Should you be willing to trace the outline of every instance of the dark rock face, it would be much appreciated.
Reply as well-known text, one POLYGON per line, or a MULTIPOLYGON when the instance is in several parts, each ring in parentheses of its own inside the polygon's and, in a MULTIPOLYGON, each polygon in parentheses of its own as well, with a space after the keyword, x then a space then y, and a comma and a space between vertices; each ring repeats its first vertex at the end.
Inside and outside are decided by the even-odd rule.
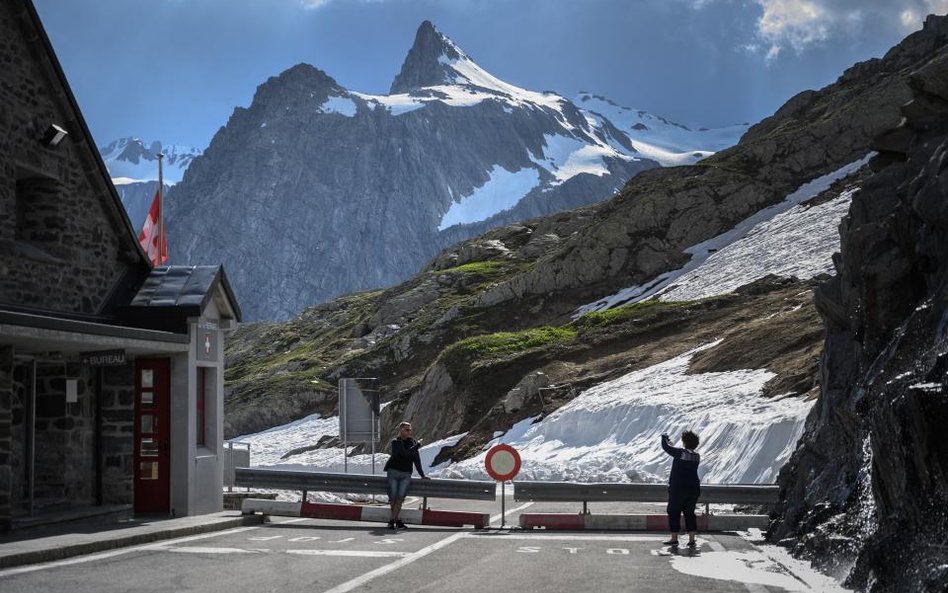
POLYGON ((871 591, 948 591, 948 444, 945 428, 948 423, 948 52, 943 48, 948 32, 945 18, 929 18, 924 29, 885 56, 909 65, 911 52, 936 52, 909 77, 913 99, 902 108, 903 125, 879 136, 872 146, 880 152, 871 164, 876 172, 854 198, 849 216, 841 224, 841 254, 837 259, 838 275, 817 290, 816 303, 826 323, 827 335, 821 370, 822 394, 811 414, 802 444, 780 477, 783 503, 771 536, 810 556, 854 587, 871 591))
POLYGON ((424 21, 418 29, 413 46, 408 54, 400 72, 394 80, 390 90, 391 94, 408 93, 415 89, 451 83, 451 71, 438 59, 442 56, 449 60, 457 60, 462 56, 453 45, 445 42, 445 38, 438 32, 430 21, 424 21))

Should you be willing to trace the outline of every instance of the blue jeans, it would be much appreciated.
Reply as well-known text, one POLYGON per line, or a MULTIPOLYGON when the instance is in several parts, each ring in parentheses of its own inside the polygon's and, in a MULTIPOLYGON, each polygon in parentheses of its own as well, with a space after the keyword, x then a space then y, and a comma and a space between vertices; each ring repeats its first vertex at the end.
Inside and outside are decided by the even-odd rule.
POLYGON ((395 498, 404 499, 410 484, 412 473, 393 469, 389 469, 387 472, 388 485, 387 483, 389 502, 393 501, 395 498))

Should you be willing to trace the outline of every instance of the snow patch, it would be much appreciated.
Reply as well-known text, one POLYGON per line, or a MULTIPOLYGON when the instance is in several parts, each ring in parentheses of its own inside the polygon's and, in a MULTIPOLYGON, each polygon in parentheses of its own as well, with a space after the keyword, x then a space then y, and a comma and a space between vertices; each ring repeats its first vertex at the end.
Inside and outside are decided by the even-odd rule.
POLYGON ((551 173, 559 184, 578 174, 585 173, 599 176, 611 174, 605 162, 605 158, 620 158, 626 160, 635 160, 634 158, 621 153, 607 144, 592 144, 574 137, 559 135, 544 134, 544 147, 542 155, 538 157, 531 155, 531 160, 551 173))
MULTIPOLYGON (((282 456, 291 450, 316 444, 323 436, 339 437, 339 416, 322 417, 317 413, 302 419, 263 431, 234 438, 233 442, 249 443, 251 447, 251 466, 312 471, 343 472, 346 466, 342 448, 315 449, 294 455, 284 460, 282 456)), ((427 444, 420 449, 420 455, 426 474, 433 468, 433 461, 442 448, 453 446, 467 433, 463 433, 427 444)), ((372 454, 349 456, 348 473, 372 473, 372 454)), ((379 451, 376 455, 376 473, 380 474, 388 455, 379 451)))
POLYGON ((325 113, 337 113, 349 117, 355 117, 357 110, 357 105, 351 98, 338 96, 329 96, 326 101, 319 106, 319 110, 325 113))
MULTIPOLYGON (((683 251, 691 255, 690 262, 680 269, 664 273, 645 284, 625 288, 617 293, 578 308, 573 317, 576 318, 588 312, 606 310, 628 303, 638 302, 663 292, 679 279, 701 267, 714 253, 748 236, 757 225, 773 220, 777 216, 825 191, 835 182, 851 175, 863 167, 875 153, 869 153, 863 158, 848 164, 833 172, 806 183, 787 196, 784 201, 759 211, 737 224, 734 228, 708 240, 687 248, 683 251)), ((745 271, 746 277, 763 277, 767 272, 760 273, 764 259, 755 256, 751 260, 745 262, 754 272, 745 271)), ((781 225, 771 225, 770 230, 779 229, 781 225)), ((814 257, 811 253, 805 257, 814 257)), ((800 254, 793 253, 795 258, 800 254)))
POLYGON ((494 165, 489 173, 489 179, 470 194, 453 203, 444 215, 438 227, 439 231, 454 225, 475 222, 484 220, 497 213, 513 207, 534 188, 540 183, 539 172, 532 168, 524 168, 512 173, 499 165, 494 165))
POLYGON ((413 111, 425 106, 426 102, 406 94, 384 95, 373 95, 355 92, 351 92, 351 94, 359 97, 376 107, 380 107, 387 110, 394 116, 396 116, 413 111))
POLYGON ((847 212, 856 189, 844 191, 831 201, 809 208, 799 205, 757 226, 745 237, 712 254, 700 266, 678 278, 670 289, 662 293, 659 298, 664 301, 695 300, 728 293, 739 287, 771 274, 783 277, 812 278, 820 274, 834 274, 832 254, 840 249, 838 225, 847 212))
MULTIPOLYGON (((718 344, 713 342, 669 360, 590 388, 540 422, 526 418, 497 442, 509 443, 520 452, 522 464, 519 480, 564 480, 584 482, 665 482, 672 460, 661 450, 659 437, 664 431, 676 436, 687 427, 695 430, 701 438, 703 481, 711 483, 771 483, 796 446, 812 403, 796 398, 766 399, 761 396, 762 386, 775 375, 769 371, 753 370, 685 375, 693 355, 718 344)), ((438 470, 442 477, 485 479, 484 454, 438 470)))

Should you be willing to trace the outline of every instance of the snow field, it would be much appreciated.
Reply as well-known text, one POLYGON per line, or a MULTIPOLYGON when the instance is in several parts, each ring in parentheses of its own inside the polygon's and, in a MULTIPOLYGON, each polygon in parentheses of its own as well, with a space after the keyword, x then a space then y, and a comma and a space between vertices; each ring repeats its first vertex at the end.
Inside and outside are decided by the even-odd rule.
POLYGON ((874 153, 870 153, 861 159, 848 164, 835 171, 804 184, 779 203, 755 213, 728 231, 684 250, 692 257, 684 267, 660 275, 646 284, 629 287, 576 309, 574 319, 588 312, 607 310, 624 304, 638 302, 657 295, 663 300, 680 300, 686 295, 701 298, 725 294, 742 285, 772 273, 796 275, 799 279, 806 279, 831 269, 831 256, 839 247, 838 224, 847 211, 853 192, 846 190, 828 203, 808 209, 794 207, 824 192, 835 182, 855 173, 867 163, 874 153), (739 274, 731 280, 723 281, 727 273, 739 274), (679 285, 682 289, 673 295, 679 285))
MULTIPOLYGON (((660 449, 659 436, 664 431, 676 438, 686 427, 695 430, 702 439, 702 478, 705 482, 742 483, 771 483, 794 449, 812 403, 795 398, 763 399, 759 391, 773 373, 757 370, 685 375, 691 357, 701 350, 714 347, 713 343, 584 391, 571 402, 539 422, 529 417, 489 443, 482 454, 462 462, 433 467, 431 463, 442 447, 456 444, 464 435, 457 435, 426 445, 421 452, 426 472, 435 477, 489 480, 483 467, 487 448, 502 441, 517 448, 524 462, 518 479, 593 482, 664 482, 672 460, 660 449)), ((292 448, 315 443, 324 435, 338 435, 338 419, 314 415, 286 425, 235 439, 252 444, 251 465, 315 471, 343 471, 342 449, 332 448, 303 453, 282 461, 278 457, 292 448)), ((371 473, 371 455, 361 455, 349 458, 349 472, 371 473)), ((376 472, 380 474, 386 455, 377 456, 376 472)))

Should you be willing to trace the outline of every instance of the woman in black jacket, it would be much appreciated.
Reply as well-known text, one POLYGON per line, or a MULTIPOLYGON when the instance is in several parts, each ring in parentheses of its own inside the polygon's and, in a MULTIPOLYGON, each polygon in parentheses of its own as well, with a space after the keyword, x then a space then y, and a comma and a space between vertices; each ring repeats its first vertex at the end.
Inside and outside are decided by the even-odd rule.
POLYGON ((412 475, 412 465, 416 468, 421 478, 426 479, 422 467, 418 450, 422 444, 422 439, 414 440, 411 436, 412 428, 410 422, 401 422, 398 435, 391 443, 391 455, 384 467, 388 480, 388 494, 391 512, 391 518, 387 525, 391 529, 407 527, 399 518, 402 505, 408 489, 412 475))
POLYGON ((664 544, 677 547, 680 528, 680 515, 684 514, 686 527, 689 537, 688 547, 696 547, 695 537, 697 529, 695 510, 700 493, 700 482, 698 474, 700 456, 695 450, 699 444, 699 437, 693 431, 684 431, 681 438, 684 448, 671 447, 669 436, 663 433, 661 444, 665 452, 674 458, 669 481, 669 497, 667 509, 671 538, 664 544))

